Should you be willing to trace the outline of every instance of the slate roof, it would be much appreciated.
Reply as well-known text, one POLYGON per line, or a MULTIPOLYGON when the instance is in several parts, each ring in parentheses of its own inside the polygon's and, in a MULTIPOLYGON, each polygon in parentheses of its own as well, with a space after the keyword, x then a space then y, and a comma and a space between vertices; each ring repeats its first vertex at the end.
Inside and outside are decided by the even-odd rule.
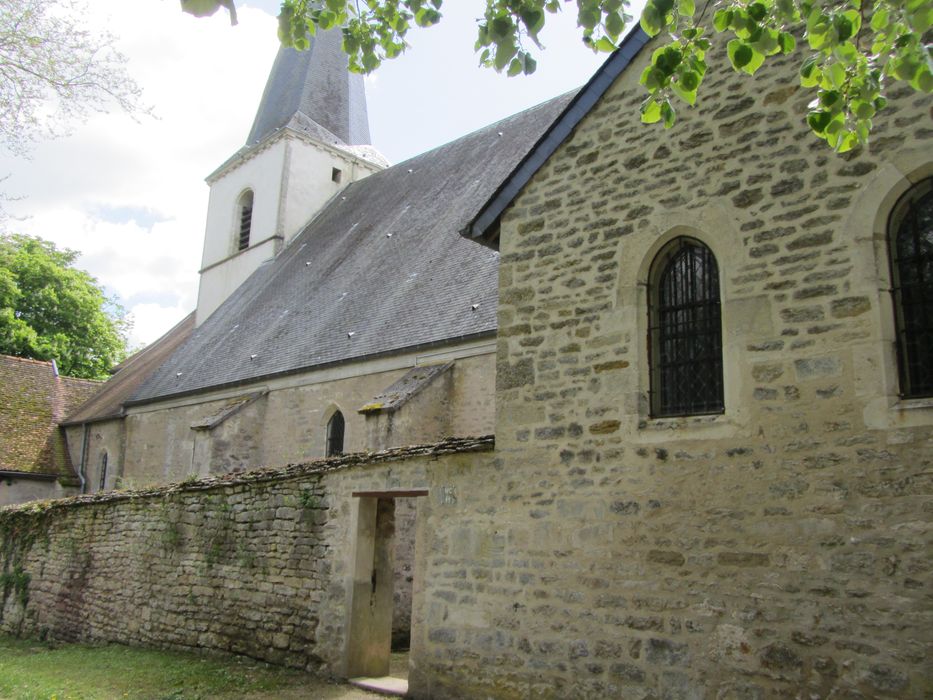
POLYGON ((362 75, 348 72, 348 59, 342 48, 342 33, 338 28, 312 36, 310 48, 305 51, 283 48, 279 49, 247 141, 247 146, 254 145, 276 130, 287 126, 331 145, 358 145, 371 143, 362 75))
POLYGON ((448 371, 454 366, 453 361, 439 364, 414 367, 402 377, 387 388, 370 402, 357 410, 358 413, 364 414, 389 413, 397 410, 425 389, 436 379, 448 371))
POLYGON ((228 386, 322 366, 495 333, 499 254, 465 239, 459 234, 574 96, 569 93, 347 186, 276 258, 261 265, 131 397, 130 404, 228 386))
POLYGON ((0 472, 15 472, 64 476, 75 476, 58 422, 71 410, 100 388, 102 382, 58 376, 53 363, 4 355, 0 355, 0 472))
POLYGON ((123 403, 188 337, 194 329, 195 314, 192 312, 162 337, 131 356, 115 367, 113 376, 92 396, 82 404, 74 406, 72 412, 68 413, 61 425, 71 425, 122 417, 123 413, 123 403))

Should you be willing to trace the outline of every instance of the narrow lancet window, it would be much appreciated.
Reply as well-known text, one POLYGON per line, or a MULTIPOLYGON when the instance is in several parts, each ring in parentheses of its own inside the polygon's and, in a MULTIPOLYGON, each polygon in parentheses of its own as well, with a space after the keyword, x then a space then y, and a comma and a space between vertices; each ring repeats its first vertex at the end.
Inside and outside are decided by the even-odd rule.
POLYGON ((247 249, 250 244, 251 227, 253 207, 253 192, 248 190, 241 195, 238 204, 238 227, 237 250, 240 251, 247 249))
POLYGON ((105 450, 101 457, 100 470, 99 487, 99 491, 104 491, 106 487, 106 482, 108 462, 108 454, 105 450))
POLYGON ((910 398, 933 396, 933 179, 928 179, 911 189, 899 203, 892 214, 889 227, 889 236, 893 300, 895 315, 896 339, 901 397, 910 398))
POLYGON ((343 454, 344 448, 345 421, 342 414, 338 409, 330 419, 327 425, 326 436, 326 456, 329 457, 343 454))
POLYGON ((652 416, 663 417, 722 413, 724 409, 721 319, 718 267, 712 252, 698 240, 684 237, 674 240, 659 253, 652 265, 649 292, 649 342, 651 405, 652 416))

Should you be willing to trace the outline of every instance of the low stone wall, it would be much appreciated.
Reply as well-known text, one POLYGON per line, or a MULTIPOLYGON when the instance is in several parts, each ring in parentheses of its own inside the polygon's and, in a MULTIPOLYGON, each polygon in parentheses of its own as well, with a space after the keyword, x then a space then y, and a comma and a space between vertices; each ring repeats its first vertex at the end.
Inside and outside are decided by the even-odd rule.
POLYGON ((14 507, 0 511, 0 631, 71 641, 104 641, 179 649, 217 650, 325 673, 338 674, 345 641, 347 558, 351 549, 350 506, 354 489, 390 489, 394 483, 431 488, 433 475, 461 471, 463 465, 483 456, 470 453, 492 449, 492 438, 451 440, 434 445, 391 450, 373 455, 354 455, 281 469, 227 475, 143 491, 117 492, 14 507))

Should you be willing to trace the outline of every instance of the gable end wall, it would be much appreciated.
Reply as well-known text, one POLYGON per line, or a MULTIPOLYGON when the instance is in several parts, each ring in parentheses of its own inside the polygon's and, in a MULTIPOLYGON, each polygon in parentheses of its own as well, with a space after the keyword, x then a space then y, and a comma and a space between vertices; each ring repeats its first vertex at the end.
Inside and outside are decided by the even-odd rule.
POLYGON ((921 697, 931 689, 930 560, 930 465, 933 460, 933 410, 922 403, 898 404, 884 234, 887 212, 910 183, 933 173, 928 97, 896 89, 866 152, 839 158, 808 134, 802 119, 810 96, 796 86, 795 58, 773 58, 754 80, 712 68, 702 88, 702 109, 680 108, 678 125, 670 131, 639 124, 640 76, 653 48, 649 45, 522 192, 502 219, 497 400, 497 453, 508 480, 500 484, 499 534, 507 543, 501 577, 522 576, 522 588, 488 593, 486 612, 495 621, 507 667, 496 667, 492 651, 479 652, 489 692, 533 688, 553 697, 737 697, 810 696, 921 697), (659 248, 678 234, 698 237, 712 249, 720 267, 727 412, 723 416, 658 420, 649 416, 646 285, 649 264, 659 248))

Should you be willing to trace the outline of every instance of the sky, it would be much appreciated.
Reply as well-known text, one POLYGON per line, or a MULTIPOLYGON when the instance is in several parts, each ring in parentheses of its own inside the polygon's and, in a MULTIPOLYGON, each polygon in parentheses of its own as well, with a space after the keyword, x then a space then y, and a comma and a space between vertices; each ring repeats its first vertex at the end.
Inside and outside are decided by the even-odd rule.
MULTIPOLYGON (((278 46, 276 35, 277 0, 240 0, 238 25, 232 28, 224 10, 208 20, 183 15, 175 0, 90 0, 85 18, 88 28, 104 28, 117 38, 117 46, 128 58, 128 71, 143 89, 143 102, 152 107, 153 116, 132 117, 117 111, 94 115, 64 138, 37 143, 28 160, 0 153, 0 175, 5 196, 16 199, 3 204, 10 218, 2 225, 6 231, 35 235, 81 252, 76 266, 87 271, 130 313, 133 323, 130 345, 138 347, 156 340, 195 307, 209 188, 203 179, 244 144, 278 46)), ((475 19, 482 12, 482 0, 447 0, 440 25, 408 33, 411 48, 400 58, 386 62, 365 81, 373 144, 394 164, 583 84, 606 58, 582 46, 572 10, 552 17, 541 38, 546 50, 537 52, 538 70, 533 76, 510 78, 479 66, 474 49, 475 19)))

